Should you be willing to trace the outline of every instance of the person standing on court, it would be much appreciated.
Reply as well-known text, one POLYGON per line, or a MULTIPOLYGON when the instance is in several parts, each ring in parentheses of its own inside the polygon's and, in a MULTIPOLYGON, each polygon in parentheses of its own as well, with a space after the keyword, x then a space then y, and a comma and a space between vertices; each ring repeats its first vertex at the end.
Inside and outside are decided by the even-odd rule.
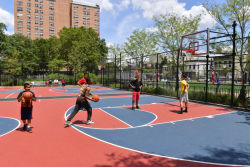
POLYGON ((184 73, 182 73, 181 78, 181 83, 180 98, 180 107, 181 109, 179 113, 182 114, 184 112, 188 112, 188 93, 189 85, 185 79, 187 78, 186 74, 184 73), (182 104, 185 103, 185 110, 183 110, 184 105, 182 104))
POLYGON ((142 88, 143 85, 141 81, 139 81, 139 77, 140 78, 138 74, 136 75, 136 79, 130 82, 129 84, 132 89, 133 89, 132 102, 132 110, 133 110, 135 109, 134 104, 136 100, 136 109, 140 109, 140 107, 138 105, 140 96, 140 92, 142 88))
POLYGON ((62 81, 62 87, 64 88, 66 84, 65 79, 63 77, 61 83, 62 81))
POLYGON ((32 133, 32 130, 30 126, 32 118, 32 114, 33 108, 32 101, 36 101, 36 98, 34 93, 30 91, 31 85, 29 83, 25 83, 24 86, 24 91, 20 92, 17 98, 18 102, 21 102, 21 119, 24 125, 22 129, 23 131, 27 130, 28 132, 32 133), (27 94, 29 95, 24 95, 27 94))
POLYGON ((67 119, 65 123, 66 126, 70 126, 71 125, 71 121, 74 117, 79 111, 80 110, 86 109, 87 111, 87 121, 86 123, 87 125, 95 123, 91 120, 92 114, 92 108, 88 100, 95 101, 95 99, 88 97, 93 95, 90 93, 90 89, 89 85, 91 84, 91 79, 87 77, 89 76, 86 74, 82 79, 78 81, 78 85, 82 86, 81 87, 80 90, 80 95, 77 97, 75 107, 74 109, 67 119))

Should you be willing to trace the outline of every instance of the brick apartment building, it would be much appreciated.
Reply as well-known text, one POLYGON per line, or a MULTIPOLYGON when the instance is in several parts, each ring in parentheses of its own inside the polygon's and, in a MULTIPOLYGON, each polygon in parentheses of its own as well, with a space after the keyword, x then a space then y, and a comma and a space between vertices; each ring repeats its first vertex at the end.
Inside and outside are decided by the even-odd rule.
POLYGON ((82 0, 14 0, 14 12, 15 30, 15 34, 22 34, 31 38, 31 39, 42 38, 48 38, 52 36, 57 36, 57 33, 64 27, 79 27, 83 26, 87 28, 91 27, 98 33, 100 34, 100 9, 99 5, 95 4, 82 0))

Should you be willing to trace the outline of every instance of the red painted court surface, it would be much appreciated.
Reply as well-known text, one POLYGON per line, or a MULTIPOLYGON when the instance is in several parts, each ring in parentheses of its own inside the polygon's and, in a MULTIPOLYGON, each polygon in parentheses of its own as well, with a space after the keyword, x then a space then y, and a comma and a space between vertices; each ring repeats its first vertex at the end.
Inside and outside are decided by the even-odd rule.
MULTIPOLYGON (((221 116, 235 113, 235 111, 218 107, 203 105, 194 103, 190 103, 188 113, 178 114, 179 108, 179 102, 175 100, 170 99, 146 96, 141 96, 140 103, 140 110, 130 110, 131 97, 120 92, 118 96, 103 96, 99 103, 91 103, 93 108, 93 114, 92 119, 95 123, 92 125, 86 125, 87 111, 80 111, 72 121, 75 126, 64 128, 65 116, 73 107, 76 99, 71 97, 63 99, 41 99, 34 102, 32 123, 33 133, 25 132, 21 130, 22 124, 5 134, 0 136, 0 161, 1 167, 70 167, 74 166, 85 167, 182 167, 205 167, 238 166, 243 165, 247 166, 248 161, 227 162, 207 161, 203 159, 198 160, 190 158, 179 158, 178 150, 169 147, 168 151, 172 152, 176 152, 176 157, 145 151, 129 145, 131 138, 126 139, 127 135, 118 136, 117 138, 110 135, 109 139, 105 140, 105 134, 99 138, 101 132, 97 131, 92 133, 91 130, 104 130, 104 133, 114 130, 114 133, 120 130, 139 129, 145 127, 167 125, 168 130, 173 130, 173 125, 193 127, 197 121, 197 126, 200 126, 199 120, 205 124, 209 121, 218 116, 219 119, 227 119, 221 116), (183 125, 177 122, 185 123, 186 120, 190 123, 183 125), (83 128, 84 130, 77 129, 77 127, 83 128), (122 144, 118 145, 119 141, 122 144)), ((20 104, 16 101, 0 101, 0 117, 11 118, 20 120, 20 104)), ((57 97, 64 96, 76 95, 76 93, 67 93, 51 91, 51 88, 33 88, 37 97, 46 97, 53 96, 57 97)), ((0 98, 15 98, 19 92, 3 92, 7 89, 0 88, 0 98)), ((134 140, 140 145, 146 140, 155 144, 153 139, 149 140, 150 136, 139 138, 135 137, 141 132, 137 131, 139 132, 134 134, 134 140)), ((174 134, 167 133, 168 137, 175 135, 178 140, 184 135, 177 130, 174 134)), ((113 91, 109 88, 97 88, 93 87, 92 90, 108 90, 113 91)), ((152 131, 152 133, 159 133, 159 138, 163 133, 163 131, 152 131)), ((0 129, 4 129, 5 124, 0 124, 2 126, 0 129)), ((10 89, 9 90, 18 90, 18 88, 10 89)), ((208 136, 213 136, 212 131, 208 136)))

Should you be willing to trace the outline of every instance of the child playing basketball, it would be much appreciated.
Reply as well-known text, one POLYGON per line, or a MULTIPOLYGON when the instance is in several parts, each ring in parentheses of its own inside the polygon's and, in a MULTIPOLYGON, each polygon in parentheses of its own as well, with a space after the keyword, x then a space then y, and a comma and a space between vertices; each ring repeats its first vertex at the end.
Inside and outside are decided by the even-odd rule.
POLYGON ((180 98, 180 103, 181 111, 178 113, 182 114, 184 112, 188 112, 188 93, 189 85, 186 81, 185 78, 187 77, 183 72, 182 74, 181 79, 181 83, 180 98), (183 110, 183 103, 185 103, 185 110, 183 110))
POLYGON ((88 78, 88 82, 82 80, 78 81, 79 85, 81 85, 80 91, 80 95, 77 98, 74 110, 72 112, 68 118, 65 123, 66 126, 70 126, 71 125, 71 121, 74 117, 79 111, 80 110, 86 109, 87 111, 88 116, 87 117, 87 121, 86 123, 87 125, 92 124, 95 122, 91 121, 92 112, 92 108, 88 100, 95 101, 94 99, 89 97, 89 95, 93 95, 90 93, 90 89, 89 84, 91 84, 91 79, 88 78))
POLYGON ((140 96, 140 92, 142 87, 143 86, 141 81, 139 81, 139 75, 136 75, 136 80, 130 82, 129 84, 132 89, 133 89, 132 104, 132 110, 133 110, 135 109, 134 104, 135 100, 136 102, 136 109, 139 109, 138 103, 139 101, 140 96))
POLYGON ((34 93, 30 91, 30 89, 31 85, 29 83, 25 83, 24 86, 25 91, 20 92, 17 98, 18 102, 21 102, 21 119, 24 125, 22 129, 23 131, 27 130, 28 132, 32 133, 32 130, 30 126, 32 118, 32 112, 33 108, 32 101, 36 101, 36 98, 34 93))

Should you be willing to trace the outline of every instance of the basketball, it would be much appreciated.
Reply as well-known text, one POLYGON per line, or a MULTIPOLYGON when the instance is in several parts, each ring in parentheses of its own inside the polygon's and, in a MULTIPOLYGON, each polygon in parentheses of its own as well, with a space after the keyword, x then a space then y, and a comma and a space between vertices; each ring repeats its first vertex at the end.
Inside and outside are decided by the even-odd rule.
POLYGON ((30 100, 33 96, 34 95, 30 92, 25 92, 21 95, 23 96, 25 100, 30 100))
POLYGON ((93 102, 98 102, 100 98, 99 97, 99 96, 95 94, 91 96, 93 97, 91 98, 95 101, 93 102))

